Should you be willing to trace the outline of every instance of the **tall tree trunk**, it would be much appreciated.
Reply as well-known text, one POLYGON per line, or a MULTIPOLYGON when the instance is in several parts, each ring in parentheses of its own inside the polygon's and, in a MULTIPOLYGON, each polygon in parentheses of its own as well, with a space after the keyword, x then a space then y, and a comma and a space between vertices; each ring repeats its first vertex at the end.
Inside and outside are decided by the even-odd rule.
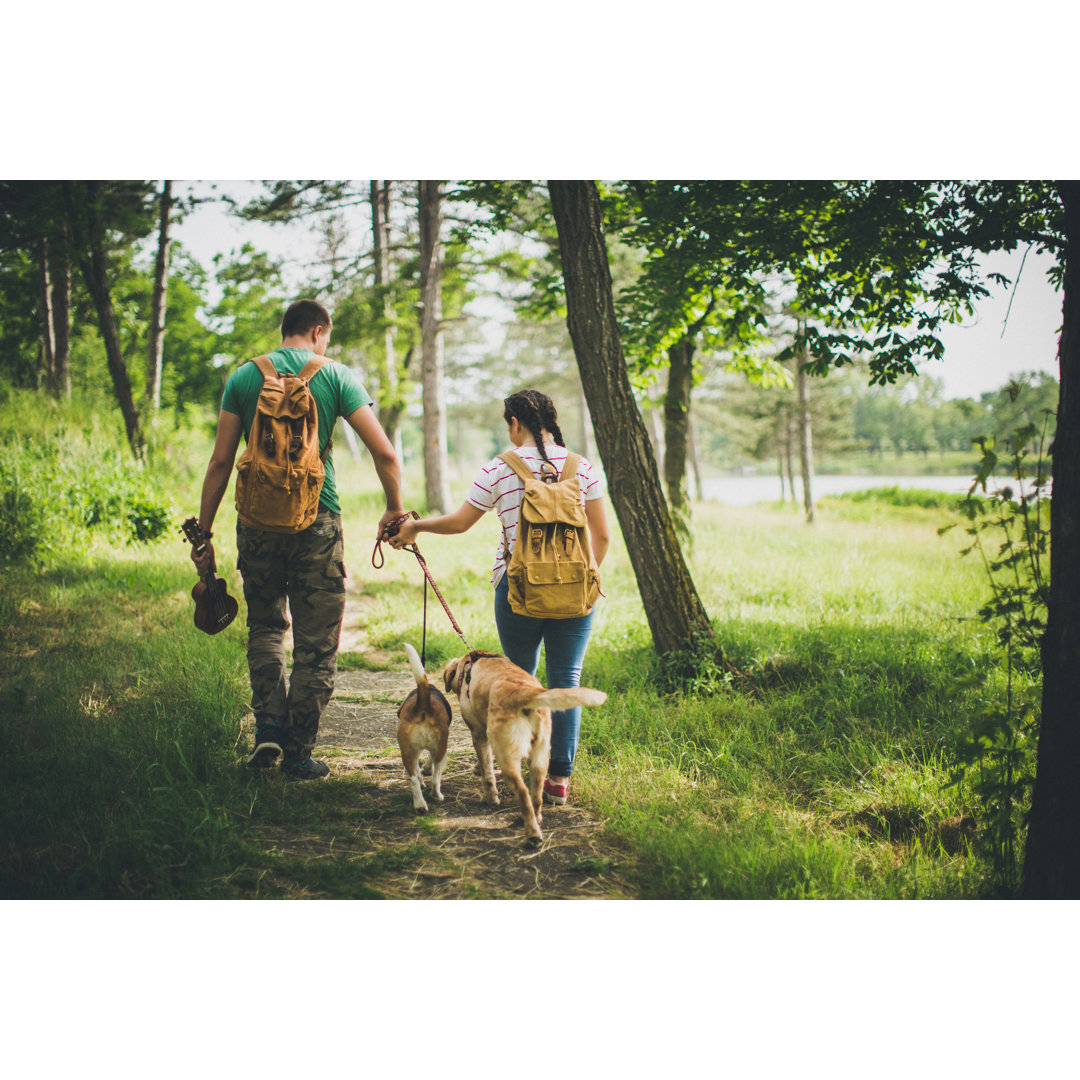
POLYGON ((381 312, 385 325, 383 354, 377 365, 380 391, 379 414, 380 423, 392 443, 397 443, 401 409, 398 402, 399 388, 393 320, 393 306, 390 287, 389 247, 390 182, 373 180, 370 184, 369 195, 372 217, 375 294, 381 298, 381 312))
POLYGON ((579 403, 581 419, 579 442, 582 454, 587 460, 592 461, 596 460, 593 442, 593 430, 587 402, 583 388, 579 394, 579 403))
POLYGON ((794 474, 794 465, 795 419, 790 411, 784 411, 786 429, 785 438, 785 462, 791 501, 797 503, 797 498, 794 474))
POLYGON ((431 514, 446 514, 450 501, 447 474, 447 426, 443 387, 444 360, 441 297, 443 263, 441 239, 441 215, 442 181, 423 181, 419 182, 419 221, 420 243, 422 379, 424 452, 427 511, 431 514))
POLYGON ((39 242, 39 301, 43 367, 47 392, 54 397, 58 396, 55 367, 55 345, 53 311, 48 240, 43 236, 39 242))
POLYGON ((164 180, 160 203, 159 229, 148 340, 146 383, 144 394, 144 406, 154 411, 160 407, 160 403, 169 259, 171 244, 170 233, 172 180, 164 180))
POLYGON ((813 469, 812 424, 810 407, 809 376, 805 366, 807 358, 804 354, 797 366, 799 445, 804 507, 807 523, 813 524, 815 520, 815 505, 813 495, 813 469))
POLYGON ((1080 608, 1075 601, 1080 592, 1080 181, 1059 182, 1058 189, 1065 208, 1066 252, 1062 331, 1059 344, 1060 383, 1056 433, 1051 451, 1052 461, 1050 584, 1047 625, 1042 644, 1043 697, 1037 763, 1024 864, 1024 896, 1031 899, 1080 899, 1080 785, 1080 722, 1076 702, 1076 673, 1080 668, 1080 608))
POLYGON ((660 400, 661 395, 658 388, 654 385, 649 388, 650 407, 648 411, 653 451, 659 472, 662 477, 665 471, 666 451, 664 433, 664 427, 661 419, 660 400))
POLYGON ((96 204, 98 190, 96 181, 86 181, 77 193, 74 181, 64 181, 63 188, 72 240, 82 274, 94 303, 116 398, 121 410, 130 447, 136 459, 142 460, 145 450, 145 443, 116 326, 107 274, 103 234, 96 204))
POLYGON ((686 471, 691 390, 693 378, 693 359, 695 348, 693 335, 686 335, 668 350, 669 364, 667 392, 664 405, 665 435, 664 473, 669 503, 674 510, 681 512, 687 508, 686 471))
POLYGON ((700 465, 698 432, 697 428, 696 413, 690 412, 688 426, 688 448, 689 454, 688 459, 693 473, 695 498, 698 503, 704 501, 703 479, 700 465))
POLYGON ((784 450, 787 430, 787 424, 782 408, 777 414, 776 447, 777 466, 780 489, 780 503, 786 503, 784 450))
POLYGON ((711 626, 683 558, 642 417, 634 398, 618 336, 599 194, 593 181, 548 181, 558 235, 565 283, 569 329, 612 501, 630 557, 655 647, 661 655, 681 648, 694 636, 712 636, 711 626))
POLYGON ((58 395, 70 400, 71 394, 70 349, 71 267, 67 241, 67 222, 61 222, 60 244, 54 247, 52 262, 52 313, 54 333, 54 368, 58 395))

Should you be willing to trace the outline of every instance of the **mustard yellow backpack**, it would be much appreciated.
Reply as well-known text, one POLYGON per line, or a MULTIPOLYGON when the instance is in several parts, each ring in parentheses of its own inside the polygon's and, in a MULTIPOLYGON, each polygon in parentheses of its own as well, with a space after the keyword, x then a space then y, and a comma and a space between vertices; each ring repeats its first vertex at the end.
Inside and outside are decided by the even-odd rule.
POLYGON ((277 372, 267 355, 253 359, 264 378, 246 448, 238 462, 235 489, 237 514, 243 524, 266 531, 289 533, 299 532, 314 523, 325 474, 324 462, 331 446, 330 440, 320 456, 317 407, 307 385, 326 361, 313 357, 297 375, 277 372))
POLYGON ((542 480, 536 479, 528 465, 515 453, 498 455, 524 482, 525 488, 520 508, 517 539, 507 566, 509 601, 514 613, 535 617, 556 619, 579 617, 589 612, 601 594, 599 572, 593 556, 577 473, 580 456, 569 453, 560 475, 551 463, 544 463, 542 480))

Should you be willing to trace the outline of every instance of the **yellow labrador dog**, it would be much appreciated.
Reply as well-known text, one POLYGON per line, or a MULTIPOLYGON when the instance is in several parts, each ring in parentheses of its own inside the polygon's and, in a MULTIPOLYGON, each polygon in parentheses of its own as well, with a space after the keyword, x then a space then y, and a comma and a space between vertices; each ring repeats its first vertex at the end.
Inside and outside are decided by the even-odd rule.
POLYGON ((604 692, 584 687, 544 689, 538 680, 502 655, 476 650, 448 662, 443 671, 445 690, 457 693, 463 718, 470 730, 485 788, 483 802, 499 806, 491 752, 503 774, 515 788, 524 821, 529 846, 541 844, 542 788, 549 764, 552 710, 601 705, 608 698, 604 692), (523 779, 521 760, 528 759, 531 794, 523 779))

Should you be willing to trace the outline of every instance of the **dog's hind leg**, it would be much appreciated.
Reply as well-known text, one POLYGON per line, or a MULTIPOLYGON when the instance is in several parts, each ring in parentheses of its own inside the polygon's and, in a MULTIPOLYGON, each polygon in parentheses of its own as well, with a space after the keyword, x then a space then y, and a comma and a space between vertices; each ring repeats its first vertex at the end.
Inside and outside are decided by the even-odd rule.
POLYGON ((540 825, 540 815, 537 809, 541 804, 533 802, 522 774, 520 762, 499 762, 503 775, 512 785, 517 796, 527 836, 527 842, 530 847, 538 847, 542 842, 543 837, 540 825))
POLYGON ((402 757, 406 773, 409 778, 413 801, 413 810, 427 812, 428 806, 423 795, 423 787, 420 769, 420 752, 410 747, 402 746, 402 757))
POLYGON ((474 735, 473 740, 474 746, 484 783, 484 794, 482 798, 482 802, 493 805, 501 805, 495 781, 492 750, 490 742, 486 739, 482 739, 474 735))
POLYGON ((444 802, 444 797, 441 790, 441 778, 447 759, 448 754, 444 751, 443 756, 434 762, 432 773, 432 788, 435 799, 439 802, 444 802))
POLYGON ((533 738, 528 759, 529 765, 529 776, 532 798, 536 811, 537 820, 541 821, 543 801, 542 794, 544 782, 548 772, 550 755, 550 726, 546 730, 541 721, 541 728, 538 734, 533 738))

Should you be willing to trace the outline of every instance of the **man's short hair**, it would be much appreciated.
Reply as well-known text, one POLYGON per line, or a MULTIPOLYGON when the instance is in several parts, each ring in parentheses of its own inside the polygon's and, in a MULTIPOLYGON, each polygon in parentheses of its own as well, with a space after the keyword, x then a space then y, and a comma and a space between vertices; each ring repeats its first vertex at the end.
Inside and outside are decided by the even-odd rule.
POLYGON ((329 330, 332 326, 331 316, 324 306, 313 300, 301 299, 290 304, 283 317, 281 325, 282 338, 294 335, 307 336, 316 326, 322 326, 329 330))

